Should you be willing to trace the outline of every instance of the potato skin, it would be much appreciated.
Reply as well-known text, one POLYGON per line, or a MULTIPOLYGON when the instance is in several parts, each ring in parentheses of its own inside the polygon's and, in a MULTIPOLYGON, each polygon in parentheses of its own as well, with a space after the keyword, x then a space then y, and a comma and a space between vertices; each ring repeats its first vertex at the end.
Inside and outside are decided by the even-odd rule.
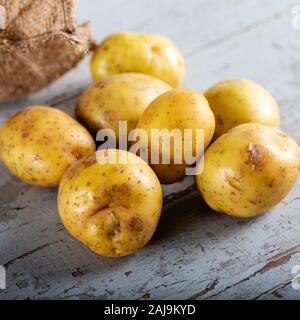
POLYGON ((127 32, 123 32, 114 34, 104 40, 97 48, 91 60, 90 67, 92 76, 95 81, 101 80, 107 76, 121 73, 134 72, 148 74, 160 79, 167 83, 173 87, 178 87, 182 83, 185 72, 185 64, 183 56, 173 42, 166 37, 158 34, 135 33, 127 32))
POLYGON ((296 181, 300 170, 300 152, 299 147, 295 141, 282 131, 274 127, 252 123, 248 123, 234 128, 219 138, 209 147, 205 153, 204 169, 202 173, 199 172, 195 179, 197 187, 208 205, 213 209, 217 211, 226 213, 233 216, 245 218, 257 215, 266 211, 277 205, 288 193, 296 181))
POLYGON ((97 155, 97 159, 95 153, 75 162, 64 175, 59 186, 58 203, 58 208, 63 224, 72 235, 100 255, 114 257, 128 255, 145 246, 152 236, 155 230, 160 217, 162 206, 162 191, 158 180, 154 173, 147 163, 132 153, 121 150, 116 150, 117 155, 122 154, 128 156, 128 164, 101 163, 97 162, 99 155, 107 154, 107 150, 100 150, 97 155))
MULTIPOLYGON (((193 153, 196 153, 195 134, 197 129, 204 129, 204 149, 208 146, 213 136, 215 125, 215 120, 212 112, 205 97, 195 90, 189 89, 174 89, 161 95, 151 103, 142 116, 137 126, 138 129, 142 129, 146 131, 149 137, 151 137, 151 129, 180 129, 183 137, 183 129, 193 129, 193 153)), ((173 156, 171 153, 171 164, 163 164, 161 160, 159 164, 150 164, 154 171, 157 175, 161 183, 166 184, 170 184, 182 180, 185 175, 185 169, 189 166, 185 163, 181 164, 175 164, 173 156)), ((159 149, 160 158, 166 149, 160 141, 159 149)), ((148 154, 151 155, 151 142, 149 142, 148 154)), ((171 151, 175 146, 171 141, 171 151)))
POLYGON ((95 133, 99 130, 105 128, 113 129, 119 139, 119 121, 127 121, 128 132, 135 128, 139 119, 149 104, 159 95, 167 91, 171 90, 171 87, 162 81, 149 75, 134 73, 121 74, 105 78, 105 79, 96 83, 86 90, 80 97, 77 103, 76 110, 76 115, 80 122, 84 124, 91 132, 95 133))
POLYGON ((280 117, 279 106, 271 94, 261 86, 247 79, 232 79, 217 83, 204 93, 215 116, 216 122, 216 128, 214 138, 214 140, 232 128, 238 125, 250 122, 259 123, 276 127, 279 127, 280 117))
POLYGON ((54 108, 43 106, 35 106, 26 108, 9 118, 3 125, 0 132, 0 143, 1 157, 4 163, 12 174, 29 184, 41 186, 54 186, 58 185, 61 177, 70 164, 76 160, 89 153, 94 152, 96 147, 92 138, 86 129, 74 119, 63 111, 54 108))

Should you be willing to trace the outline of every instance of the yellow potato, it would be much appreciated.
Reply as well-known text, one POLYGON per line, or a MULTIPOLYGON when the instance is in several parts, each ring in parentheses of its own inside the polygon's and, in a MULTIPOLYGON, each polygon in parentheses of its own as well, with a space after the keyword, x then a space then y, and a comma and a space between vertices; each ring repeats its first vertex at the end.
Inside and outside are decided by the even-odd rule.
POLYGON ((0 124, 0 160, 2 160, 2 148, 3 146, 2 145, 1 138, 3 127, 4 126, 0 124))
POLYGON ((174 44, 167 38, 161 35, 153 34, 122 32, 114 34, 104 40, 97 48, 91 60, 90 66, 93 79, 96 81, 101 80, 107 76, 121 73, 134 72, 148 74, 159 78, 173 87, 178 87, 182 83, 185 72, 185 65, 183 56, 174 44))
POLYGON ((233 79, 218 83, 206 91, 204 95, 207 99, 216 119, 216 127, 214 139, 225 133, 232 128, 238 125, 250 122, 254 122, 272 126, 279 127, 280 119, 280 114, 278 104, 269 92, 259 85, 251 81, 244 79, 233 79))
POLYGON ((124 256, 132 253, 146 245, 152 236, 155 230, 160 217, 162 206, 162 191, 158 180, 154 173, 147 163, 132 153, 126 151, 111 149, 117 156, 126 157, 128 161, 124 164, 120 161, 114 162, 106 149, 93 154, 75 162, 64 175, 59 186, 58 203, 59 212, 63 223, 69 232, 77 239, 86 245, 95 252, 104 256, 124 256), (108 155, 107 163, 98 161, 108 155))
MULTIPOLYGON (((212 112, 205 97, 196 91, 191 89, 175 89, 161 95, 153 101, 145 111, 137 125, 137 129, 145 130, 149 139, 148 150, 149 156, 156 150, 159 154, 159 164, 149 163, 157 175, 161 183, 168 184, 176 182, 183 179, 185 175, 185 169, 190 166, 184 161, 180 164, 176 163, 174 156, 176 150, 174 140, 169 141, 160 139, 157 147, 151 145, 151 133, 153 129, 163 130, 167 128, 170 132, 174 129, 178 129, 182 137, 182 152, 184 152, 184 145, 185 141, 184 134, 184 129, 190 129, 192 132, 192 139, 189 140, 192 146, 193 154, 198 157, 203 151, 203 148, 197 152, 196 147, 196 129, 204 129, 204 140, 203 147, 206 148, 211 140, 214 132, 215 124, 215 120, 212 112), (169 151, 170 146, 170 164, 163 164, 163 158, 169 151)), ((142 148, 146 148, 144 140, 142 139, 142 148)), ((183 154, 181 159, 185 160, 183 154)))
POLYGON ((127 121, 128 132, 135 128, 139 119, 148 105, 159 95, 171 89, 170 86, 158 79, 148 75, 133 73, 128 74, 121 74, 109 77, 93 85, 84 92, 79 99, 76 108, 76 113, 77 117, 91 132, 95 133, 100 129, 106 128, 113 129, 119 139, 119 121, 127 121))
POLYGON ((296 142, 282 131, 276 128, 259 124, 249 123, 236 127, 220 137, 209 147, 205 153, 204 170, 196 175, 196 184, 202 195, 209 206, 216 211, 224 212, 230 215, 240 217, 250 217, 266 211, 277 205, 288 193, 294 184, 298 176, 300 168, 300 152, 299 147, 296 142))
POLYGON ((15 114, 6 121, 0 131, 0 142, 1 158, 11 173, 30 184, 42 186, 54 186, 58 185, 61 177, 71 163, 85 155, 95 151, 96 146, 92 138, 86 129, 74 119, 62 111, 54 108, 42 106, 29 107, 15 114))

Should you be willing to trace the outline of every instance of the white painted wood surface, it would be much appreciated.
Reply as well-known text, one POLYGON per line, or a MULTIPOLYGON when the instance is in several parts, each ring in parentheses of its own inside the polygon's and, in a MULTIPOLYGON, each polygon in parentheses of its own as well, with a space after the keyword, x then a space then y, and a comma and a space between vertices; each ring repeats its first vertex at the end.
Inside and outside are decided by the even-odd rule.
MULTIPOLYGON (((291 289, 292 267, 300 263, 300 181, 282 203, 265 215, 247 220, 236 219, 212 212, 198 195, 193 191, 168 201, 156 234, 147 247, 128 257, 114 259, 97 256, 71 237, 61 224, 56 207, 56 189, 46 189, 29 186, 12 177, 1 163, 0 168, 0 263, 7 268, 7 289, 0 292, 0 299, 52 299, 56 298, 77 299, 152 299, 277 299, 300 298, 300 290, 291 289)), ((88 19, 92 21, 93 34, 98 41, 110 33, 126 30, 164 33, 172 38, 184 53, 187 61, 187 74, 185 85, 202 91, 215 82, 232 77, 247 77, 267 87, 275 96, 281 105, 282 117, 282 127, 300 144, 300 30, 295 30, 291 27, 293 0, 162 0, 114 0, 106 1, 92 0, 82 1, 78 2, 78 19, 82 21, 88 19)), ((72 114, 77 95, 90 81, 87 58, 75 69, 45 90, 31 97, 14 103, 0 104, 0 121, 24 106, 36 104, 49 104, 63 109, 72 114)), ((192 183, 188 180, 165 190, 166 194, 183 189, 192 183)))

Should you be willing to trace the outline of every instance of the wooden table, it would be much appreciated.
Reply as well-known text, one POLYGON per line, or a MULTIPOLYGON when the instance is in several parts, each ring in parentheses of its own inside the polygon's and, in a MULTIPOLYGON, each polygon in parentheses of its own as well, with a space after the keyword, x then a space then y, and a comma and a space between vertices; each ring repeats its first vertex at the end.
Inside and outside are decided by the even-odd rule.
MULTIPOLYGON (((194 190, 179 192, 192 184, 191 180, 165 188, 165 194, 176 193, 167 198, 165 209, 156 234, 148 246, 131 256, 116 259, 99 257, 71 237, 60 222, 56 206, 57 189, 45 189, 26 185, 9 174, 2 163, 0 169, 0 263, 7 268, 7 289, 0 292, 0 298, 29 299, 118 299, 122 298, 135 299, 277 299, 300 298, 300 291, 292 288, 292 267, 300 263, 300 180, 284 201, 268 213, 253 219, 241 220, 212 212, 194 190)), ((282 128, 300 143, 300 31, 292 28, 294 0, 228 0, 224 1, 212 0, 138 0, 82 1, 78 3, 78 20, 91 19, 93 34, 98 41, 110 33, 125 30, 163 33, 172 38, 184 53, 187 63, 187 74, 185 85, 202 91, 219 80, 234 77, 246 77, 258 82, 270 90, 280 103, 282 114, 282 128)), ((52 105, 73 114, 75 101, 79 94, 90 82, 87 58, 74 70, 45 90, 31 97, 17 102, 0 105, 0 121, 24 106, 38 104, 52 105)))

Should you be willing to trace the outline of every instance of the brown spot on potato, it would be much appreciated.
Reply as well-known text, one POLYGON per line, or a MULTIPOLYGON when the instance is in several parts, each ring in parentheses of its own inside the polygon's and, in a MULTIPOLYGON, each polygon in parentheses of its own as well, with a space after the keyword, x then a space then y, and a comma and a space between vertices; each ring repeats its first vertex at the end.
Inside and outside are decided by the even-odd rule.
POLYGON ((33 156, 32 161, 37 162, 41 162, 42 161, 42 157, 41 159, 40 155, 37 154, 33 156))
POLYGON ((30 135, 30 131, 28 130, 24 130, 22 133, 22 138, 24 138, 24 139, 28 137, 30 135))
POLYGON ((275 184, 276 180, 277 179, 272 178, 274 179, 271 179, 270 182, 269 180, 267 184, 269 188, 273 188, 275 184))
POLYGON ((143 220, 136 216, 132 216, 134 217, 131 217, 128 223, 128 226, 130 231, 139 232, 143 231, 144 227, 144 225, 143 220))
POLYGON ((79 159, 83 156, 81 155, 80 154, 75 152, 71 152, 75 158, 76 159, 78 160, 79 159))
POLYGON ((112 126, 114 126, 118 120, 118 116, 116 112, 112 110, 106 110, 103 114, 105 121, 112 126))
MULTIPOLYGON (((75 176, 77 171, 76 172, 76 168, 72 167, 71 167, 66 171, 65 176, 67 179, 71 179, 75 176)), ((70 189, 71 191, 71 186, 70 189)))
POLYGON ((278 131, 277 129, 276 134, 281 137, 286 138, 288 137, 287 134, 286 134, 283 132, 279 130, 278 131))
POLYGON ((129 184, 125 183, 124 182, 121 186, 120 191, 124 194, 128 196, 129 196, 131 192, 131 188, 129 184))
POLYGON ((96 89, 97 88, 102 89, 105 87, 106 83, 106 81, 101 81, 95 84, 96 89))
POLYGON ((242 191, 242 189, 240 185, 240 183, 241 177, 237 177, 229 174, 227 173, 225 173, 225 178, 229 185, 233 188, 239 191, 242 191))
POLYGON ((123 173, 124 171, 122 168, 122 166, 117 166, 119 165, 115 166, 115 171, 119 173, 123 173))
POLYGON ((131 192, 131 188, 129 184, 125 183, 124 183, 120 185, 113 184, 115 185, 112 185, 112 191, 115 192, 120 192, 122 195, 129 196, 131 192))
POLYGON ((111 240, 121 231, 121 225, 119 221, 115 218, 115 221, 113 221, 110 227, 110 229, 107 233, 108 238, 111 240))
POLYGON ((96 155, 94 154, 92 154, 86 157, 82 160, 82 163, 84 167, 88 167, 96 163, 96 155))
MULTIPOLYGON (((101 203, 101 198, 97 196, 93 196, 93 202, 96 207, 98 207, 101 203)), ((98 211, 99 210, 95 211, 98 212, 98 211)))
POLYGON ((100 193, 104 195, 105 197, 109 197, 110 199, 111 195, 111 191, 109 187, 105 185, 104 185, 100 187, 100 193))
POLYGON ((112 231, 107 232, 107 237, 111 240, 115 237, 116 233, 116 231, 114 230, 110 230, 112 231))
POLYGON ((268 161, 269 152, 267 148, 263 146, 258 144, 254 144, 250 143, 248 147, 249 159, 250 162, 252 166, 252 170, 258 172, 263 170, 268 161))

